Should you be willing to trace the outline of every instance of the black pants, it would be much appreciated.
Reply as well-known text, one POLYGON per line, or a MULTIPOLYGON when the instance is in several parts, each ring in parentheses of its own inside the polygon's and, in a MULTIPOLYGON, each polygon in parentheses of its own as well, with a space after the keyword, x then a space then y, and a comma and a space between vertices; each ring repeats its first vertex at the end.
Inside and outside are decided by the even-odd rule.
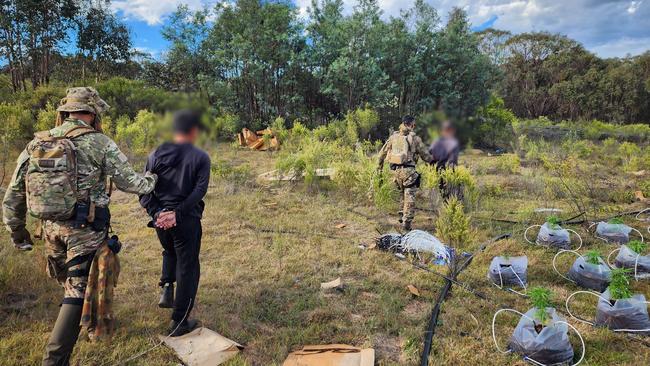
POLYGON ((175 296, 174 309, 172 315, 173 320, 180 321, 190 313, 194 304, 200 276, 200 269, 199 256, 201 243, 202 231, 200 219, 187 217, 175 227, 168 230, 156 229, 158 236, 163 248, 162 274, 160 284, 177 282, 175 296))

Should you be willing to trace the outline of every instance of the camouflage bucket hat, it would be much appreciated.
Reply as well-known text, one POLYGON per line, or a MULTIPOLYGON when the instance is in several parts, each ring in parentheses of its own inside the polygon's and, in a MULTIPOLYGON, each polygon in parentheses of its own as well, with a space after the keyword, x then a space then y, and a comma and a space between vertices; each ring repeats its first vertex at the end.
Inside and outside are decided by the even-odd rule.
POLYGON ((98 115, 108 110, 110 107, 105 101, 100 98, 98 93, 93 87, 76 87, 67 89, 66 97, 61 100, 60 105, 56 110, 60 112, 73 112, 86 111, 98 115))

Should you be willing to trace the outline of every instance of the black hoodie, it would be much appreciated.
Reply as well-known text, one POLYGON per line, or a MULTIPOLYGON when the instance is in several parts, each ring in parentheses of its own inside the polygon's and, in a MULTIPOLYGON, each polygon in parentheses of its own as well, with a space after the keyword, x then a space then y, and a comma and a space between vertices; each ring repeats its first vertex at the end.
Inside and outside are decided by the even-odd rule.
POLYGON ((176 211, 176 222, 182 222, 183 218, 188 217, 201 218, 204 208, 203 198, 207 192, 210 174, 211 163, 208 154, 190 144, 165 143, 150 154, 145 169, 158 175, 158 179, 155 189, 151 194, 140 196, 140 203, 147 211, 150 216, 154 217, 164 209, 168 211, 176 211))

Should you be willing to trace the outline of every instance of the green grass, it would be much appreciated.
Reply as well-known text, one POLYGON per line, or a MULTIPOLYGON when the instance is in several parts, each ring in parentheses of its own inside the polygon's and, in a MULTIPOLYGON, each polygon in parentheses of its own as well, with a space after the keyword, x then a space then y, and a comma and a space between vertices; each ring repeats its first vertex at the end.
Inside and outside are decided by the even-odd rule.
MULTIPOLYGON (((382 251, 358 249, 361 243, 370 244, 378 231, 385 232, 397 229, 397 217, 354 197, 359 193, 341 192, 321 183, 306 191, 300 183, 250 183, 249 177, 275 168, 276 154, 235 149, 222 144, 211 152, 216 165, 206 204, 201 261, 202 277, 194 315, 210 328, 246 346, 245 351, 227 365, 280 365, 290 351, 306 344, 339 343, 375 347, 379 365, 418 365, 425 328, 433 303, 443 282, 439 278, 418 270, 382 251), (319 284, 341 276, 346 288, 341 292, 321 292, 319 284), (410 283, 419 289, 422 297, 413 297, 406 288, 410 283), (277 234, 259 229, 290 232, 277 234), (341 222, 346 228, 335 228, 341 222)), ((492 257, 504 254, 529 256, 529 284, 553 291, 553 307, 562 311, 565 297, 580 289, 556 275, 549 267, 555 251, 525 244, 522 234, 528 223, 542 223, 544 214, 534 213, 536 207, 553 207, 565 210, 561 217, 569 217, 575 210, 575 198, 561 189, 561 181, 552 193, 544 184, 544 178, 576 179, 524 161, 517 174, 498 174, 500 161, 485 155, 462 156, 462 162, 473 174, 479 192, 493 192, 498 187, 498 195, 481 194, 470 216, 473 241, 458 245, 459 252, 476 250, 479 243, 500 233, 512 232, 514 237, 487 247, 458 279, 484 293, 490 300, 479 299, 455 285, 444 304, 434 338, 431 365, 522 365, 518 356, 497 354, 491 340, 491 317, 503 305, 524 312, 530 308, 528 300, 492 287, 485 275, 492 257), (517 220, 523 224, 508 224, 481 219, 489 216, 517 220)), ((112 210, 114 228, 123 241, 122 272, 116 294, 117 335, 111 343, 94 344, 82 339, 75 350, 74 365, 112 365, 155 346, 168 324, 170 312, 156 307, 161 249, 134 195, 115 194, 112 210)), ((16 252, 10 245, 7 233, 0 233, 0 353, 2 366, 38 365, 63 292, 45 273, 44 248, 39 243, 31 253, 16 252)), ((626 337, 569 320, 584 335, 588 350, 585 365, 645 365, 650 361, 650 349, 629 341, 626 337)), ((619 172, 592 168, 577 190, 592 218, 639 207, 609 200, 606 188, 632 189, 634 176, 618 176, 619 172)), ((128 365, 179 365, 173 353, 164 347, 158 347, 128 365)), ((596 298, 576 296, 572 310, 586 318, 594 318, 596 298)), ((417 228, 435 232, 436 213, 420 209, 413 224, 417 228)), ((613 248, 574 226, 585 237, 585 248, 608 253, 613 248)), ((510 334, 519 319, 505 315, 496 325, 503 334, 510 334)), ((633 292, 650 295, 648 282, 631 282, 633 292)), ((637 221, 625 218, 626 224, 645 230, 637 221)), ((418 207, 430 210, 431 204, 423 199, 418 207)), ((501 346, 506 345, 506 337, 499 338, 501 346)))

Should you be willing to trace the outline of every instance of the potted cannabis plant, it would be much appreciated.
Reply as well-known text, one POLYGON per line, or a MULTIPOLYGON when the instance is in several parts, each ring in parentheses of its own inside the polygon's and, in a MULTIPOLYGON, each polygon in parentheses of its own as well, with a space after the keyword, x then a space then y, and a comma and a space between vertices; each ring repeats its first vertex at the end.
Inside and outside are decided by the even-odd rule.
POLYGON ((648 245, 645 243, 637 240, 633 240, 624 245, 622 245, 615 259, 615 266, 619 268, 624 268, 629 269, 634 276, 635 279, 649 277, 650 275, 650 256, 648 253, 648 245))
POLYGON ((634 294, 630 287, 629 275, 631 271, 625 268, 612 269, 611 278, 611 283, 605 292, 601 295, 597 306, 596 319, 595 324, 617 331, 650 334, 650 319, 648 313, 647 303, 644 295, 640 294, 634 294))
POLYGON ((552 294, 549 289, 537 287, 529 289, 528 294, 532 308, 522 316, 510 340, 509 346, 511 350, 540 364, 549 365, 561 364, 571 362, 574 356, 574 352, 568 336, 568 326, 564 318, 559 315, 552 305, 551 300, 552 294))

